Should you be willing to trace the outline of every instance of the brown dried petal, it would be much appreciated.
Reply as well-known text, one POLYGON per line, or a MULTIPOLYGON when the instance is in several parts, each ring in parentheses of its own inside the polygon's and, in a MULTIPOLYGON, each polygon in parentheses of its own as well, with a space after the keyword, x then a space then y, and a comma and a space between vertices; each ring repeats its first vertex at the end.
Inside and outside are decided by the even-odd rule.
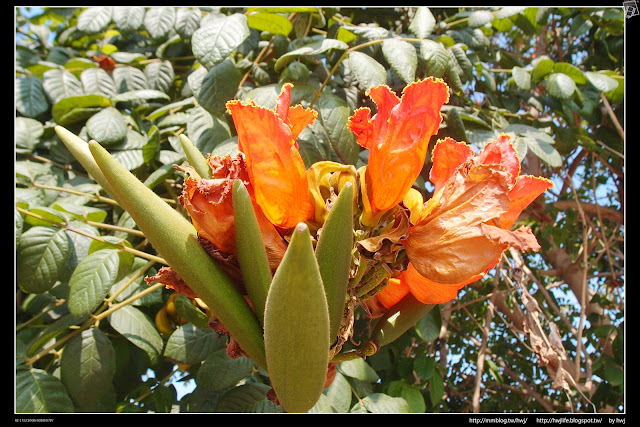
POLYGON ((171 267, 167 267, 165 266, 160 269, 157 274, 151 277, 145 277, 144 280, 149 285, 154 282, 158 282, 164 284, 168 288, 172 289, 179 293, 183 294, 189 298, 197 298, 198 296, 178 275, 171 267))

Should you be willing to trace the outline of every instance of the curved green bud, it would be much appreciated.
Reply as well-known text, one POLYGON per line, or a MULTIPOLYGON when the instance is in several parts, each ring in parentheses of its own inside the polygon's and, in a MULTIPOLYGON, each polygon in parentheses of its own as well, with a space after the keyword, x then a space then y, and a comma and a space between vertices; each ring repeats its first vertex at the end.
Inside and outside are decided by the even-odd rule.
POLYGON ((188 163, 193 167, 201 178, 206 179, 211 179, 211 169, 205 157, 190 139, 180 133, 179 139, 188 163))
POLYGON ((287 412, 305 412, 312 408, 321 396, 327 372, 329 353, 329 318, 324 288, 314 253, 308 228, 305 223, 300 223, 293 231, 290 243, 280 264, 274 275, 267 297, 264 320, 264 335, 268 372, 278 399, 287 412))
POLYGON ((94 159, 88 147, 88 143, 63 127, 58 125, 54 128, 58 136, 76 159, 94 179, 112 198, 117 199, 111 187, 111 186, 94 159))
POLYGON ((234 225, 236 232, 236 246, 238 259, 244 283, 248 294, 261 326, 264 320, 264 308, 272 277, 267 254, 259 225, 249 193, 241 180, 236 179, 233 186, 233 195, 234 225))
POLYGON ((425 305, 418 300, 410 293, 387 311, 377 322, 372 332, 370 341, 372 341, 380 347, 391 343, 412 327, 433 308, 437 306, 433 304, 425 305))
POLYGON ((323 225, 316 247, 316 257, 324 285, 328 307, 330 323, 330 336, 333 340, 338 334, 344 311, 345 300, 351 265, 351 257, 353 246, 353 183, 347 182, 341 190, 323 225))
POLYGON ((258 364, 265 368, 266 364, 262 331, 254 313, 229 278, 211 258, 198 241, 196 230, 189 221, 168 205, 111 156, 108 152, 95 141, 90 141, 89 148, 96 162, 111 186, 122 206, 130 215, 157 251, 187 284, 205 303, 220 320, 246 353, 258 364))

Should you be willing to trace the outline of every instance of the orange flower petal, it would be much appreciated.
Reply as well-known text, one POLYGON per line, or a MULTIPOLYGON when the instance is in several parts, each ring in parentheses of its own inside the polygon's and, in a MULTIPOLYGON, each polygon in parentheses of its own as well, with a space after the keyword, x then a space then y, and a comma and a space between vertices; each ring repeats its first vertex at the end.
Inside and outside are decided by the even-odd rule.
POLYGON ((476 162, 483 164, 499 164, 505 167, 509 172, 511 176, 510 183, 513 185, 520 172, 520 162, 515 149, 512 144, 511 138, 506 134, 502 133, 496 141, 489 142, 479 154, 476 158, 476 162))
POLYGON ((468 284, 480 279, 485 273, 475 275, 463 282, 454 284, 441 284, 428 279, 421 275, 410 263, 407 269, 402 275, 402 280, 407 286, 414 297, 419 301, 425 304, 438 304, 445 303, 457 297, 458 291, 468 284))
POLYGON ((236 245, 235 241, 233 207, 231 199, 231 193, 227 192, 228 181, 223 179, 210 179, 198 180, 190 177, 185 180, 185 188, 181 200, 183 205, 190 215, 194 226, 198 234, 214 244, 221 252, 234 253, 236 245))
POLYGON ((291 94, 291 88, 294 86, 290 83, 286 83, 282 86, 281 91, 276 100, 276 107, 275 111, 278 116, 285 122, 287 122, 288 113, 290 104, 291 94))
POLYGON ((287 83, 282 86, 281 92, 277 98, 276 107, 276 113, 280 119, 288 125, 291 129, 292 139, 295 141, 302 130, 307 126, 313 123, 317 117, 317 112, 314 110, 305 108, 300 105, 290 107, 291 93, 291 88, 294 86, 290 83, 287 83))
POLYGON ((435 197, 436 203, 427 203, 426 213, 418 224, 410 229, 408 238, 403 243, 410 261, 421 275, 435 282, 446 284, 457 284, 485 271, 488 266, 495 261, 506 247, 491 240, 482 227, 482 223, 498 219, 503 212, 507 211, 509 205, 508 192, 508 174, 500 165, 475 165, 471 164, 459 168, 435 197))
POLYGON ((409 85, 404 89, 401 101, 396 103, 397 97, 385 86, 372 89, 369 95, 377 102, 378 112, 373 119, 372 139, 367 172, 371 178, 372 186, 371 191, 373 208, 379 211, 387 210, 400 202, 419 174, 423 167, 430 139, 437 132, 441 121, 440 110, 449 97, 448 87, 442 80, 429 78, 409 85))
POLYGON ((391 307, 397 303, 405 296, 409 293, 409 288, 405 282, 399 279, 393 278, 389 280, 389 284, 379 292, 375 295, 379 302, 387 308, 391 307))
POLYGON ((287 117, 291 125, 292 138, 296 140, 302 130, 306 127, 314 122, 317 117, 317 113, 315 110, 303 108, 300 104, 289 108, 287 117))
POLYGON ((372 123, 370 119, 371 111, 368 107, 359 107, 348 120, 347 128, 356 135, 357 143, 364 148, 371 148, 372 123))
POLYGON ((553 182, 546 178, 524 175, 526 176, 519 176, 509 194, 510 203, 509 210, 501 215, 500 220, 500 227, 508 229, 513 225, 522 211, 532 202, 543 193, 554 186, 553 182))
POLYGON ((453 174, 457 167, 469 160, 474 154, 473 150, 467 143, 460 142, 448 137, 443 140, 438 140, 432 152, 432 165, 429 177, 430 181, 434 184, 435 188, 434 192, 437 192, 453 174))
POLYGON ((256 106, 254 103, 242 104, 237 101, 229 101, 226 106, 232 116, 238 135, 239 150, 245 154, 249 178, 253 186, 256 201, 269 221, 281 228, 291 228, 300 222, 304 222, 313 215, 313 205, 310 199, 307 184, 305 165, 297 149, 289 126, 272 110, 256 106))

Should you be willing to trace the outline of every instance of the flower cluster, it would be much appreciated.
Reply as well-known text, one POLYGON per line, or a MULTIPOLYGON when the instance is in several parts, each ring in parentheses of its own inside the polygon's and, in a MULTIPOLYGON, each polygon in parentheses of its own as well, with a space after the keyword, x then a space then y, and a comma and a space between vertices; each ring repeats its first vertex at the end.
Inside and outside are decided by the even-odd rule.
POLYGON ((290 107, 292 84, 283 85, 274 110, 236 100, 226 103, 238 135, 239 155, 208 158, 212 176, 203 178, 191 170, 180 199, 200 236, 231 262, 235 253, 235 231, 231 189, 236 179, 241 179, 249 191, 272 269, 276 269, 286 250, 290 229, 305 221, 315 233, 320 233, 328 212, 344 184, 350 182, 356 186, 354 231, 356 241, 351 278, 358 276, 357 289, 367 289, 357 294, 380 309, 390 308, 409 293, 424 304, 444 303, 454 298, 463 286, 479 279, 498 262, 503 251, 510 248, 538 251, 539 245, 528 226, 511 230, 520 213, 535 199, 553 185, 547 178, 520 175, 520 161, 508 135, 502 134, 476 154, 470 145, 447 138, 438 141, 432 151, 430 180, 434 187, 433 196, 425 202, 414 184, 424 166, 432 136, 437 134, 441 121, 440 109, 449 99, 449 87, 440 79, 430 78, 407 85, 400 98, 386 85, 371 88, 367 94, 377 105, 375 116, 368 107, 357 109, 346 124, 359 144, 368 151, 368 163, 360 168, 327 161, 317 163, 306 169, 296 141, 301 131, 316 120, 317 112, 299 105, 290 107), (384 265, 383 276, 373 274, 375 266, 384 265), (361 278, 376 276, 375 287, 361 278), (366 266, 371 274, 358 275, 357 270, 366 266))

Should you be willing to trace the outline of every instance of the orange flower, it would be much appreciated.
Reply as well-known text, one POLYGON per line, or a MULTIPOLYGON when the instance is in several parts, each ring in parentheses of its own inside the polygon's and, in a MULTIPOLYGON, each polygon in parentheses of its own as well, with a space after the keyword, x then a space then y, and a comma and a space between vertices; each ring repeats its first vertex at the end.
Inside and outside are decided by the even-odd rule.
MULTIPOLYGON (((232 191, 235 179, 241 179, 245 184, 251 196, 253 191, 248 179, 248 174, 242 153, 233 158, 228 155, 224 157, 215 156, 208 159, 212 172, 212 179, 202 179, 190 169, 190 175, 185 181, 185 186, 180 197, 181 203, 191 216, 192 222, 199 235, 213 244, 219 251, 230 254, 236 254, 236 245, 233 210, 232 191)), ((284 241, 274 226, 268 221, 254 202, 254 207, 272 269, 277 267, 286 249, 284 241)))
POLYGON ((378 110, 371 120, 371 111, 368 107, 358 108, 350 118, 347 127, 355 134, 360 145, 370 150, 368 164, 366 171, 368 182, 372 183, 368 189, 370 202, 374 211, 385 211, 396 205, 403 199, 422 169, 426 156, 431 136, 437 133, 441 121, 440 110, 449 97, 448 86, 440 79, 430 78, 412 83, 404 88, 401 100, 385 85, 372 88, 368 91, 368 96, 376 103, 378 110))
POLYGON ((235 100, 227 102, 227 109, 232 116, 238 135, 239 150, 245 155, 250 181, 253 187, 256 201, 267 218, 275 225, 284 229, 291 228, 300 222, 304 222, 314 214, 314 207, 310 199, 304 163, 299 153, 296 138, 303 129, 317 118, 317 112, 299 105, 289 108, 292 84, 285 84, 278 98, 275 111, 255 105, 252 100, 248 105, 235 100))
POLYGON ((417 224, 409 229, 409 235, 403 243, 410 263, 397 282, 393 283, 378 296, 382 304, 392 304, 410 292, 420 301, 426 304, 444 303, 456 297, 458 290, 465 285, 477 280, 497 264, 503 251, 510 247, 520 250, 540 250, 537 241, 528 227, 522 227, 514 231, 509 230, 523 210, 542 193, 554 185, 546 178, 520 175, 520 163, 508 135, 502 134, 497 140, 489 143, 475 158, 469 146, 449 138, 438 141, 433 151, 433 166, 429 177, 436 189, 433 197, 424 205, 417 224))

